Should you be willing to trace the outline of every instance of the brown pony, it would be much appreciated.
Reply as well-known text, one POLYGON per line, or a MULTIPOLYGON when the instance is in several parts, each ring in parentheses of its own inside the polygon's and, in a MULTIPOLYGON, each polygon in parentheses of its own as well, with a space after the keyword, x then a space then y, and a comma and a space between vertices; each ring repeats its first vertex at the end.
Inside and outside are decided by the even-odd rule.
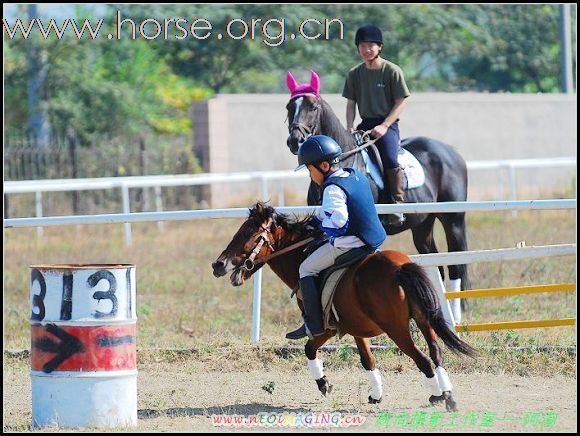
MULTIPOLYGON (((476 354, 475 350, 456 336, 445 323, 435 289, 423 268, 413 262, 403 253, 391 249, 373 253, 351 266, 339 283, 334 299, 334 304, 339 318, 338 325, 340 332, 354 337, 363 366, 366 370, 372 387, 369 403, 379 403, 382 398, 381 378, 367 338, 386 333, 404 353, 411 357, 425 377, 424 382, 431 395, 429 399, 432 404, 445 400, 446 410, 456 410, 456 404, 452 396, 452 385, 443 366, 442 353, 436 339, 438 335, 451 350, 472 356, 476 354), (412 317, 428 343, 430 357, 436 368, 434 372, 429 360, 414 344, 409 328, 409 321, 412 317)), ((298 269, 306 255, 298 243, 312 236, 315 230, 307 224, 307 220, 291 220, 286 216, 278 213, 271 207, 259 202, 250 211, 248 219, 243 223, 227 247, 212 265, 214 276, 221 277, 232 271, 230 279, 232 285, 239 286, 266 262, 290 289, 297 289, 299 281, 298 269)), ((325 334, 307 341, 305 348, 309 369, 323 395, 331 391, 331 387, 323 373, 322 363, 317 357, 317 350, 330 338, 335 335, 335 331, 327 330, 325 334)), ((297 300, 302 311, 302 301, 297 300)))

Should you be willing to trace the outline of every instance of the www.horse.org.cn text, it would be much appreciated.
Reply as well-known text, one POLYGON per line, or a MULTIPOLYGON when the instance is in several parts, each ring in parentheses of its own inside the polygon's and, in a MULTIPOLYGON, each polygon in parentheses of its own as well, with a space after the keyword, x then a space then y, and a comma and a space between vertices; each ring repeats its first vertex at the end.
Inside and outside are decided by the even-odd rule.
POLYGON ((12 25, 8 20, 3 19, 4 34, 11 39, 19 38, 27 39, 35 32, 45 39, 53 38, 62 39, 68 34, 78 39, 95 39, 104 37, 110 40, 135 39, 154 40, 184 40, 188 39, 205 40, 212 38, 219 40, 245 40, 260 41, 270 47, 280 46, 288 40, 307 41, 317 40, 344 39, 344 26, 341 20, 336 18, 308 18, 292 21, 300 23, 292 26, 286 18, 231 18, 222 25, 216 26, 207 18, 185 18, 181 17, 160 19, 150 18, 141 21, 122 16, 119 10, 115 15, 115 23, 107 29, 103 28, 104 18, 91 23, 90 19, 78 20, 66 18, 58 22, 53 19, 45 20, 37 18, 28 21, 17 18, 12 25))

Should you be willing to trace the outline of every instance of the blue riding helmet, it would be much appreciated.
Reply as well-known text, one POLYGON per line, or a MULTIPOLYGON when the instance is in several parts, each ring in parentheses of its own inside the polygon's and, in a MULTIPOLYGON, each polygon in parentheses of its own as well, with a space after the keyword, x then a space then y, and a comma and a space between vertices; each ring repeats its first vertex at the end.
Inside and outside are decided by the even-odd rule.
POLYGON ((314 135, 307 138, 307 139, 300 147, 298 153, 298 161, 299 165, 295 168, 295 171, 300 169, 309 164, 315 165, 325 161, 327 161, 332 164, 338 163, 338 158, 342 153, 342 149, 335 140, 325 135, 314 135))

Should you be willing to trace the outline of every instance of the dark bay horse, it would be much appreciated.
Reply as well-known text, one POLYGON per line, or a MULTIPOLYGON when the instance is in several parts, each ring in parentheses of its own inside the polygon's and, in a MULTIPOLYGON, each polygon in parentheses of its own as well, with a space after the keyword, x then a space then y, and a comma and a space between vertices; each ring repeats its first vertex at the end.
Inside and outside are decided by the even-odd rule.
MULTIPOLYGON (((396 343, 400 350, 412 358, 425 377, 425 384, 429 391, 431 404, 445 400, 447 410, 456 410, 456 404, 452 396, 452 385, 443 367, 442 353, 437 341, 437 335, 451 350, 471 356, 476 354, 475 350, 456 336, 446 325, 436 292, 424 269, 411 261, 404 253, 389 250, 371 254, 354 264, 340 281, 333 301, 338 317, 338 327, 341 333, 353 335, 363 364, 372 386, 369 403, 379 403, 382 397, 381 379, 367 339, 385 333, 396 343), (434 372, 429 360, 414 343, 409 328, 409 322, 412 317, 428 343, 430 357, 436 368, 434 372)), ((307 220, 293 220, 262 203, 257 203, 226 248, 212 265, 214 276, 219 277, 231 273, 230 280, 232 285, 239 286, 266 263, 290 289, 296 289, 299 282, 299 266, 306 256, 302 249, 293 248, 294 244, 313 235, 314 228, 307 226, 307 220)), ((330 392, 331 386, 323 373, 322 363, 317 357, 317 350, 336 333, 328 329, 323 335, 307 341, 305 348, 309 369, 323 395, 330 392)))
MULTIPOLYGON (((466 162, 452 146, 428 137, 412 137, 402 140, 401 146, 407 150, 419 161, 425 172, 425 182, 423 186, 406 190, 405 195, 405 203, 466 201, 468 183, 466 162)), ((320 82, 316 73, 312 71, 310 84, 298 85, 290 73, 287 73, 287 85, 292 95, 287 107, 289 127, 289 135, 286 143, 293 154, 297 154, 299 146, 309 135, 324 134, 336 140, 345 153, 357 147, 354 138, 343 126, 328 103, 319 94, 320 82)), ((398 227, 388 225, 386 219, 380 219, 388 235, 396 234, 411 229, 415 246, 420 254, 438 253, 433 234, 435 219, 440 221, 444 230, 449 251, 464 251, 468 250, 465 216, 465 212, 453 212, 451 213, 407 214, 404 224, 398 227)), ((448 268, 452 291, 470 289, 470 284, 466 265, 450 265, 448 268)), ((379 190, 373 180, 369 178, 375 203, 390 203, 389 189, 386 185, 384 190, 379 190)), ((344 167, 354 167, 365 172, 360 153, 355 153, 340 163, 344 167)), ((308 205, 319 205, 321 201, 318 184, 311 182, 307 199, 308 205)), ((460 323, 459 299, 453 299, 452 304, 455 321, 460 323)), ((445 277, 443 267, 439 267, 441 277, 445 277)))

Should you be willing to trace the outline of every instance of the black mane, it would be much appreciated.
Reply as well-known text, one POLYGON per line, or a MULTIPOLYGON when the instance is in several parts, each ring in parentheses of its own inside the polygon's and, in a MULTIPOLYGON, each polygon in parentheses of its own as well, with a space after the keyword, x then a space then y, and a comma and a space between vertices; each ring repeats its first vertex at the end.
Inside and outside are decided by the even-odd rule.
POLYGON ((287 215, 278 212, 271 206, 265 202, 259 201, 254 207, 250 209, 249 218, 253 218, 258 226, 271 217, 273 217, 277 226, 281 226, 287 233, 303 237, 307 237, 312 235, 312 228, 307 225, 308 220, 311 218, 312 214, 308 215, 302 219, 299 218, 294 215, 292 218, 287 215))

